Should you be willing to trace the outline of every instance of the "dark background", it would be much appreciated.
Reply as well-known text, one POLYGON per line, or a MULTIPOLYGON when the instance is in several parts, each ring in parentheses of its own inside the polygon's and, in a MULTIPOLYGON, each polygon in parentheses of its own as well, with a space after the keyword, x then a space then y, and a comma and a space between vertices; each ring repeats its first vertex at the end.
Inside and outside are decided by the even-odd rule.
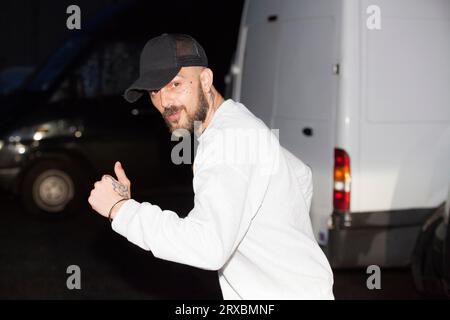
POLYGON ((94 16, 106 5, 116 3, 119 1, 103 0, 62 1, 48 0, 37 1, 27 0, 6 0, 2 2, 2 10, 0 10, 0 36, 2 40, 2 49, 0 53, 0 70, 13 66, 37 66, 74 31, 66 29, 66 20, 69 15, 66 12, 66 8, 70 5, 75 4, 81 7, 82 24, 94 16))
POLYGON ((218 88, 223 90, 224 77, 229 67, 237 38, 243 0, 221 1, 208 1, 204 0, 190 1, 156 1, 152 0, 137 1, 91 0, 72 1, 40 0, 36 1, 28 0, 4 0, 0 12, 0 37, 2 41, 2 49, 0 53, 0 72, 10 67, 22 67, 35 68, 44 63, 54 50, 61 46, 66 39, 79 31, 66 28, 66 20, 71 15, 66 13, 67 7, 74 4, 79 6, 81 10, 81 29, 85 28, 89 23, 111 5, 127 5, 141 7, 148 23, 136 23, 139 17, 131 16, 124 20, 123 23, 136 25, 136 34, 148 34, 149 39, 156 35, 166 32, 174 32, 190 34, 199 40, 204 47, 209 59, 210 65, 217 74, 215 81, 218 88))

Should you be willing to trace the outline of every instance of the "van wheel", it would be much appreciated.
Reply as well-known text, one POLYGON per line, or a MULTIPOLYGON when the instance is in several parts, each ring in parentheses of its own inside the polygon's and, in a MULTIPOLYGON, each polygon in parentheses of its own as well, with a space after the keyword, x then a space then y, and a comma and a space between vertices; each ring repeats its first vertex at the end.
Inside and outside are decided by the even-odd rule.
POLYGON ((83 200, 87 199, 87 194, 86 181, 83 181, 83 173, 78 164, 71 160, 64 158, 49 158, 40 160, 27 171, 23 179, 21 194, 22 205, 27 212, 33 215, 50 218, 64 217, 75 213, 81 210, 83 204, 83 200))

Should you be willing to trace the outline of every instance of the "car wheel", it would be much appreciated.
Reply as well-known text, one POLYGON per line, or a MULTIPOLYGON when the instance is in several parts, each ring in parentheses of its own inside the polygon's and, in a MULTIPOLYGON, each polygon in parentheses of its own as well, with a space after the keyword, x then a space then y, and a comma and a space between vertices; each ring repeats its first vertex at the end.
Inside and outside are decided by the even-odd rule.
POLYGON ((28 213, 42 217, 54 218, 67 216, 81 210, 83 204, 87 198, 87 192, 86 183, 83 178, 83 173, 79 165, 72 160, 64 158, 51 158, 40 160, 29 169, 24 176, 21 191, 22 203, 25 209, 28 213))

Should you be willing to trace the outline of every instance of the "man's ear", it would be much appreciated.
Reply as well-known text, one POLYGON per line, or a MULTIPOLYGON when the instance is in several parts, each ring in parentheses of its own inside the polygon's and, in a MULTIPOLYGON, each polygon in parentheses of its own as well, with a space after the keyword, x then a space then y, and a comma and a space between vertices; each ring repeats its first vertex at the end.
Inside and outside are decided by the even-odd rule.
POLYGON ((212 86, 213 82, 213 74, 212 70, 208 68, 204 68, 201 72, 200 77, 201 85, 204 92, 207 93, 209 92, 212 86))

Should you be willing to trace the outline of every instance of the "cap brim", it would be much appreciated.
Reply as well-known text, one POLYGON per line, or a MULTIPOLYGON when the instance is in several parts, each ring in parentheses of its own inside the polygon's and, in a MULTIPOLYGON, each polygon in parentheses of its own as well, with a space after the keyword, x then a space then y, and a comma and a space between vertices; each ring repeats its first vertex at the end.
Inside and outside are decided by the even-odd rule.
POLYGON ((146 91, 159 90, 172 80, 178 73, 182 67, 175 67, 177 68, 165 69, 159 69, 150 71, 140 76, 129 88, 125 90, 124 95, 125 100, 131 103, 136 101, 143 96, 146 91))

